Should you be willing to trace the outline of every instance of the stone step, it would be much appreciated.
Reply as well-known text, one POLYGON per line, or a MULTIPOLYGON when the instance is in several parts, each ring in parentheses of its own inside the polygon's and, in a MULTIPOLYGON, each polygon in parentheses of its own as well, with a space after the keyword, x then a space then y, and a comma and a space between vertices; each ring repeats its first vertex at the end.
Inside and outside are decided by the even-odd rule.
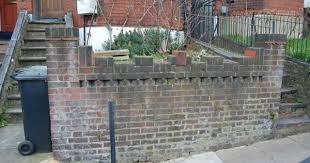
POLYGON ((5 53, 8 45, 4 44, 0 44, 0 53, 5 53))
POLYGON ((294 135, 299 133, 308 132, 310 131, 310 119, 308 115, 303 115, 305 116, 296 117, 292 117, 282 118, 278 119, 275 123, 275 136, 278 138, 285 137, 290 135, 294 135))
POLYGON ((46 30, 47 29, 37 28, 27 28, 27 32, 45 32, 46 30))
POLYGON ((307 104, 305 103, 280 103, 280 110, 285 109, 297 109, 306 108, 307 106, 307 104))
POLYGON ((45 38, 45 29, 28 28, 27 30, 26 37, 29 38, 45 38))
POLYGON ((302 103, 280 103, 279 110, 279 116, 280 118, 289 117, 297 117, 305 114, 306 113, 307 105, 308 104, 302 103))
POLYGON ((47 45, 46 38, 26 38, 25 37, 23 46, 28 47, 46 47, 47 45))
POLYGON ((64 19, 52 19, 54 20, 50 19, 41 19, 37 20, 33 20, 28 24, 61 24, 65 25, 65 23, 64 19))
POLYGON ((22 50, 25 51, 32 51, 41 50, 45 50, 48 48, 44 47, 24 47, 26 46, 22 47, 22 50))
POLYGON ((7 114, 9 118, 9 122, 12 123, 21 123, 23 120, 22 111, 21 107, 16 107, 12 108, 8 108, 6 111, 6 115, 7 114))
POLYGON ((60 28, 65 27, 65 23, 64 22, 60 23, 56 23, 55 21, 55 23, 45 22, 33 22, 28 25, 28 29, 30 28, 34 29, 33 28, 37 29, 41 29, 42 30, 47 28, 51 28, 55 27, 55 28, 59 27, 60 28))
POLYGON ((0 61, 2 62, 5 56, 5 53, 0 53, 0 61))
POLYGON ((296 94, 297 93, 297 89, 291 88, 283 88, 282 87, 281 92, 282 97, 283 95, 292 94, 296 94))
POLYGON ((24 38, 24 41, 45 41, 48 40, 44 37, 39 37, 33 38, 28 37, 24 38))
POLYGON ((21 56, 23 57, 19 57, 19 61, 22 62, 42 62, 40 61, 45 62, 46 61, 46 57, 27 57, 21 56))
POLYGON ((9 95, 8 95, 7 99, 10 100, 20 100, 21 97, 20 94, 11 94, 9 95))
POLYGON ((10 41, 11 40, 0 40, 0 45, 8 45, 10 41))
POLYGON ((23 47, 22 50, 22 56, 29 57, 27 56, 32 57, 45 57, 46 55, 46 49, 48 48, 44 47, 23 47))
POLYGON ((7 90, 7 94, 9 95, 13 94, 11 95, 15 94, 19 94, 18 82, 14 80, 10 80, 9 83, 8 89, 7 90))

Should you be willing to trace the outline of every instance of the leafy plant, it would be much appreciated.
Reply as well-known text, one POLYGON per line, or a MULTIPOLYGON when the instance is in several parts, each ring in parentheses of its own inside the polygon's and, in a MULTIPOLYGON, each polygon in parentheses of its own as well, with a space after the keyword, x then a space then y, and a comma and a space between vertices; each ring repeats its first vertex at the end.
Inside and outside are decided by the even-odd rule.
POLYGON ((8 122, 6 118, 2 113, 0 116, 0 128, 7 126, 8 122))
POLYGON ((270 113, 271 119, 273 119, 274 120, 278 118, 278 112, 272 112, 270 113))
POLYGON ((172 39, 167 37, 168 33, 168 32, 164 30, 152 29, 141 30, 135 29, 135 30, 127 32, 122 32, 114 38, 114 40, 111 44, 111 40, 108 41, 103 44, 104 48, 113 50, 128 49, 129 51, 129 56, 132 57, 135 55, 142 56, 148 56, 157 55, 159 54, 161 50, 162 44, 168 41, 168 45, 167 50, 171 51, 180 47, 180 43, 172 39))

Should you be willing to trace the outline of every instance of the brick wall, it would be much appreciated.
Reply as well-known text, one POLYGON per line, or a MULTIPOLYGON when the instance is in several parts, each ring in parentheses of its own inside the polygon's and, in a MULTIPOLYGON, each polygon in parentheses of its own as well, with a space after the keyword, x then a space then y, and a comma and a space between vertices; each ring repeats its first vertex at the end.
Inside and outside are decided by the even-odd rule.
MULTIPOLYGON (((171 27, 177 29, 182 29, 183 25, 183 17, 181 13, 181 8, 180 4, 178 0, 163 0, 162 3, 158 3, 154 0, 144 0, 140 1, 132 0, 99 0, 101 6, 105 16, 99 16, 97 19, 96 25, 101 26, 105 25, 106 22, 110 22, 114 26, 156 26, 160 25, 166 27, 171 27)), ((74 27, 83 27, 83 18, 77 14, 77 7, 76 0, 63 0, 65 11, 73 11, 74 27)), ((28 11, 32 11, 32 0, 18 0, 19 9, 27 9, 28 11)))
MULTIPOLYGON (((284 15, 301 16, 303 15, 304 1, 302 0, 293 0, 295 1, 289 0, 235 0, 235 2, 229 5, 228 4, 230 14, 233 15, 242 15, 246 13, 246 12, 250 14, 254 12, 258 14, 273 14, 284 15)), ((219 0, 214 4, 216 4, 215 11, 217 11, 219 7, 223 4, 223 0, 219 0)))
POLYGON ((266 46, 265 49, 259 48, 252 49, 256 54, 256 59, 239 56, 232 61, 216 56, 203 56, 201 62, 192 62, 188 58, 188 64, 184 66, 177 66, 170 62, 158 63, 147 57, 136 57, 133 62, 114 62, 112 58, 93 57, 87 47, 77 47, 74 39, 70 38, 78 36, 77 29, 49 29, 46 36, 53 40, 49 45, 47 56, 49 94, 53 150, 55 158, 62 161, 99 160, 109 163, 110 151, 107 104, 109 100, 115 101, 116 148, 118 162, 141 162, 146 161, 155 162, 202 152, 250 144, 270 137, 272 133, 271 126, 270 113, 278 110, 283 69, 283 46, 274 45, 266 46))

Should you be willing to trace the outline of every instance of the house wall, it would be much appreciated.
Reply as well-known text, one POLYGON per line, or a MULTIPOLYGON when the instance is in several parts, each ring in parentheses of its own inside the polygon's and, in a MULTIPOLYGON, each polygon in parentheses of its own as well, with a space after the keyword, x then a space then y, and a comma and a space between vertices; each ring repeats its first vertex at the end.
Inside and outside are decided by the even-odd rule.
POLYGON ((48 78, 52 140, 54 156, 57 160, 64 161, 99 160, 107 163, 110 158, 110 144, 107 101, 115 101, 116 150, 118 162, 156 162, 202 152, 245 145, 269 138, 272 134, 270 114, 278 111, 283 70, 284 49, 282 45, 272 43, 264 49, 260 48, 253 48, 257 55, 256 59, 245 57, 238 58, 234 61, 229 61, 217 56, 206 56, 199 62, 190 62, 185 66, 177 66, 172 62, 153 62, 152 58, 146 57, 136 57, 133 62, 114 62, 112 58, 93 58, 88 47, 78 47, 68 38, 78 36, 78 29, 64 29, 60 28, 47 30, 47 37, 55 40, 49 44, 47 56, 48 78))
MULTIPOLYGON (((235 2, 229 5, 226 5, 229 7, 229 11, 230 15, 243 15, 247 13, 251 15, 254 11, 256 14, 273 14, 284 15, 299 16, 303 16, 304 0, 234 0, 235 2)), ((215 9, 219 10, 220 6, 222 5, 224 1, 222 0, 217 0, 215 9)))
MULTIPOLYGON (((183 28, 183 17, 181 12, 181 8, 180 4, 178 0, 165 0, 160 3, 154 0, 145 0, 141 1, 131 0, 99 0, 104 16, 99 16, 96 20, 94 25, 99 26, 105 26, 107 22, 114 26, 123 26, 127 27, 136 26, 142 26, 146 27, 151 26, 157 26, 170 27, 179 30, 183 28)), ((76 0, 63 0, 65 12, 69 11, 73 12, 73 21, 75 27, 82 27, 84 22, 82 16, 77 15, 77 7, 76 0)), ((25 9, 31 12, 33 11, 33 7, 32 0, 18 0, 19 8, 18 6, 19 12, 21 9, 25 9)), ((87 23, 90 24, 90 22, 87 23)))

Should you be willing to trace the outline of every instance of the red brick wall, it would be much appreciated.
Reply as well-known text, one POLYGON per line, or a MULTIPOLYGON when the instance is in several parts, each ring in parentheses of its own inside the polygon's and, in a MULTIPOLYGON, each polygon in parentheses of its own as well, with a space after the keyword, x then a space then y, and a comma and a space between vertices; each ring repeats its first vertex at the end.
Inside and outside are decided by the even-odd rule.
MULTIPOLYGON (((246 13, 244 12, 252 13, 254 12, 260 14, 264 13, 267 14, 291 15, 301 16, 303 13, 304 1, 302 0, 235 0, 235 2, 231 4, 228 5, 230 15, 243 15, 246 13)), ((218 10, 223 3, 223 0, 217 0, 215 4, 215 12, 218 10)))
MULTIPOLYGON (((54 158, 62 162, 78 161, 83 162, 109 162, 110 156, 110 139, 109 135, 107 102, 112 99, 115 103, 115 125, 117 162, 121 163, 144 162, 158 162, 195 153, 210 151, 238 146, 247 145, 271 137, 273 132, 270 122, 270 113, 277 112, 279 107, 281 82, 283 71, 284 52, 281 45, 264 46, 267 49, 255 48, 256 58, 235 57, 233 61, 228 62, 219 56, 202 56, 200 62, 190 62, 185 66, 177 66, 172 62, 154 62, 151 57, 136 57, 133 63, 126 63, 114 62, 112 57, 93 57, 91 53, 91 47, 77 47, 77 43, 67 38, 74 38, 78 36, 78 29, 57 29, 47 29, 46 36, 54 40, 48 43, 47 61, 48 75, 48 86, 51 122, 51 130, 54 158)), ((260 37, 262 42, 265 39, 260 37)))
MULTIPOLYGON (((161 3, 154 3, 155 0, 99 0, 101 4, 103 10, 104 16, 99 16, 97 20, 97 25, 103 25, 107 22, 109 22, 114 26, 151 26, 155 26, 160 25, 166 27, 171 27, 179 29, 182 29, 183 25, 183 17, 181 13, 181 8, 180 4, 178 0, 165 0, 161 3)), ((81 16, 77 15, 77 10, 76 0, 64 0, 64 5, 65 11, 73 11, 74 26, 82 26, 83 20, 81 16)), ((32 0, 18 0, 19 5, 19 9, 27 9, 28 11, 32 11, 32 0)))
POLYGON ((18 12, 21 10, 25 10, 32 11, 32 7, 33 9, 32 4, 32 0, 17 0, 18 6, 18 12))

